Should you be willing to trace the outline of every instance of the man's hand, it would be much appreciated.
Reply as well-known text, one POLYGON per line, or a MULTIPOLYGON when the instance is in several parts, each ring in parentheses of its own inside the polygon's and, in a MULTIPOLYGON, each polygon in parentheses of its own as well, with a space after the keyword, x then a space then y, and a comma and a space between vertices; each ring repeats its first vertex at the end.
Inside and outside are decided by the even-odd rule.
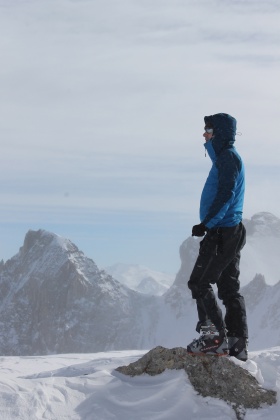
POLYGON ((199 223, 201 224, 195 225, 193 226, 192 231, 192 236, 200 237, 204 236, 207 229, 205 225, 203 223, 199 223))

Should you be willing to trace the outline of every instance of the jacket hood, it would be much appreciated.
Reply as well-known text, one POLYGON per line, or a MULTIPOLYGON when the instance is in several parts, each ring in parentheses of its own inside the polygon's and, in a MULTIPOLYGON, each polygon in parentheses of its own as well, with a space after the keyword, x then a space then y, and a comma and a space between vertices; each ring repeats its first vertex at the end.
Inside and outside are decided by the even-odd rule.
POLYGON ((205 125, 211 125, 213 128, 213 137, 211 140, 214 149, 217 154, 223 149, 229 147, 233 145, 235 141, 236 129, 237 124, 236 119, 228 114, 223 113, 220 113, 204 117, 205 125))

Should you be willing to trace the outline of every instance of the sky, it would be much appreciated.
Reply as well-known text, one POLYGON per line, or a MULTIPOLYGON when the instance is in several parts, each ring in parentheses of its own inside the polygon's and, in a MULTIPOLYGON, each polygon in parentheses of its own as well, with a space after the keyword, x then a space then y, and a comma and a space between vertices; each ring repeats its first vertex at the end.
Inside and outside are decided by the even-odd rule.
POLYGON ((236 146, 246 165, 246 190, 244 217, 250 218, 257 212, 268 211, 279 217, 280 175, 280 158, 278 142, 280 49, 280 3, 273 0, 99 0, 0 0, 0 134, 1 138, 0 175, 0 259, 7 260, 17 253, 28 230, 45 229, 70 239, 101 268, 118 262, 145 265, 160 271, 176 273, 180 267, 179 246, 190 235, 192 226, 199 222, 199 203, 201 191, 210 168, 210 159, 204 157, 203 136, 204 116, 225 111, 237 118, 236 146))

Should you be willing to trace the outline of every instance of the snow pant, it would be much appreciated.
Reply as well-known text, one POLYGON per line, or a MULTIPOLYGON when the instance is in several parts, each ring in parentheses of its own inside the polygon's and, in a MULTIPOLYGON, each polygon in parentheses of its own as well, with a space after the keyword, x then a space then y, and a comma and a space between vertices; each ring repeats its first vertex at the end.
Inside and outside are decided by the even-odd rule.
POLYGON ((234 337, 244 337, 248 338, 248 333, 246 311, 244 299, 239 290, 240 288, 239 275, 240 252, 246 241, 246 230, 242 223, 232 227, 213 228, 209 230, 200 244, 199 254, 188 283, 188 286, 192 293, 192 297, 196 299, 199 321, 196 329, 199 333, 201 326, 209 319, 215 326, 219 332, 226 327, 228 336, 234 337), (226 311, 224 320, 221 309, 218 304, 211 284, 216 284, 218 289, 218 296, 222 301, 225 306, 226 311))

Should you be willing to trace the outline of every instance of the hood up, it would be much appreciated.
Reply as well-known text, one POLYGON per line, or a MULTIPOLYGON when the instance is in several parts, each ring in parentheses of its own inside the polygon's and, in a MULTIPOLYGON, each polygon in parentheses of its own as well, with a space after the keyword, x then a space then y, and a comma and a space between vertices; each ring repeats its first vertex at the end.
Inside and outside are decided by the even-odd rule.
POLYGON ((223 113, 219 113, 213 115, 204 117, 205 125, 211 125, 214 130, 213 134, 213 138, 211 139, 212 145, 216 154, 218 154, 222 149, 227 148, 233 145, 235 141, 236 129, 236 123, 237 125, 236 119, 228 114, 223 113))

